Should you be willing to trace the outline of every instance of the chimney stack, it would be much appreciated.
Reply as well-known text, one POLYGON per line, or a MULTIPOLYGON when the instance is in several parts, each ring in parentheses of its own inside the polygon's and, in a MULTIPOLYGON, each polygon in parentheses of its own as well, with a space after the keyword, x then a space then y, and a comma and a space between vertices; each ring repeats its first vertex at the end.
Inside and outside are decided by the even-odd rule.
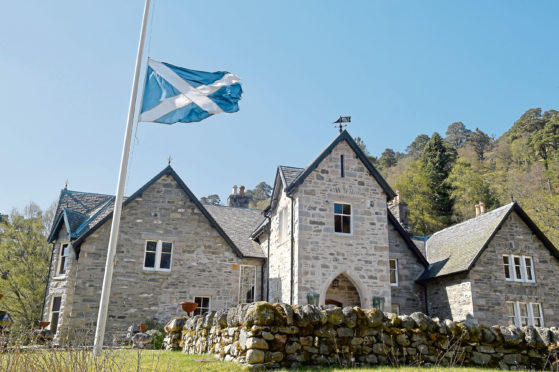
POLYGON ((477 204, 475 205, 476 217, 480 216, 481 212, 480 204, 477 204))
POLYGON ((249 196, 245 194, 245 186, 240 186, 239 191, 239 193, 237 193, 237 185, 232 186, 232 193, 227 199, 227 205, 230 207, 244 208, 248 208, 249 206, 250 198, 249 196))
POLYGON ((388 207, 390 211, 398 221, 400 224, 409 235, 412 235, 412 230, 409 224, 409 211, 407 203, 400 200, 399 192, 397 189, 395 198, 390 202, 388 203, 388 207))
POLYGON ((480 209, 480 215, 485 213, 485 211, 486 213, 485 206, 484 202, 480 201, 479 203, 480 209))

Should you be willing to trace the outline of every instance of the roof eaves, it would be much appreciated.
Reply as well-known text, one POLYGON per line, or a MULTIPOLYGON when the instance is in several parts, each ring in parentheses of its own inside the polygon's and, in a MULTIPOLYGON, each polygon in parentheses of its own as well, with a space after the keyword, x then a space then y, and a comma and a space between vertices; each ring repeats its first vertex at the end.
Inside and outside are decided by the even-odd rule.
POLYGON ((416 255, 424 266, 424 267, 428 267, 429 263, 413 242, 408 234, 390 211, 387 209, 388 218, 389 220, 402 237, 408 246, 416 255))
POLYGON ((54 237, 59 228, 60 223, 63 221, 64 217, 64 213, 60 213, 58 217, 54 222, 51 229, 50 233, 47 239, 48 244, 49 243, 51 243, 54 241, 54 237))
POLYGON ((323 161, 325 157, 329 155, 338 144, 345 140, 353 150, 368 170, 369 172, 382 188, 386 194, 388 200, 393 199, 396 195, 395 193, 384 179, 368 159, 367 157, 345 129, 309 166, 295 178, 293 182, 287 187, 286 192, 288 194, 292 194, 295 190, 318 165, 323 161))

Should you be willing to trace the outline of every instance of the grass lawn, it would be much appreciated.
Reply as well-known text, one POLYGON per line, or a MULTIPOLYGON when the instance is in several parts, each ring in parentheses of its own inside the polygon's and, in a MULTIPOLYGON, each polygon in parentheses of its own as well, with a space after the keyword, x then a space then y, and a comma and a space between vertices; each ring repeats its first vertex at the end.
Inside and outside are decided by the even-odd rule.
MULTIPOLYGON (((213 371, 217 372, 228 371, 243 371, 242 367, 236 363, 219 361, 210 355, 187 355, 177 351, 127 350, 109 350, 104 352, 103 357, 95 361, 91 355, 91 351, 81 350, 59 351, 35 350, 30 351, 4 352, 0 353, 0 371, 12 372, 31 372, 48 371, 52 372, 89 371, 107 371, 124 372, 143 371, 147 372, 182 371, 213 371)), ((389 371, 407 372, 418 371, 434 371, 485 372, 498 370, 470 368, 447 368, 437 367, 431 368, 409 367, 396 368, 390 367, 362 368, 335 368, 331 367, 315 368, 308 368, 300 369, 300 371, 389 371)))

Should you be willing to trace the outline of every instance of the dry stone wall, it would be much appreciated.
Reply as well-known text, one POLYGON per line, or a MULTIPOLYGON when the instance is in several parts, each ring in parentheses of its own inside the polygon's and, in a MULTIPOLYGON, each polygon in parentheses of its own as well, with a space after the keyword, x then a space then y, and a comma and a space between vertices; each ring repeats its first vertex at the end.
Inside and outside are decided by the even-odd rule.
POLYGON ((513 327, 479 325, 473 319, 463 322, 434 319, 418 312, 402 316, 381 312, 380 310, 345 307, 275 304, 256 302, 191 318, 181 317, 172 319, 166 326, 165 346, 169 349, 181 349, 188 354, 211 353, 226 361, 234 361, 256 368, 297 367, 303 365, 413 365, 467 365, 497 367, 503 369, 546 369, 557 368, 556 349, 559 345, 559 330, 555 328, 513 327))

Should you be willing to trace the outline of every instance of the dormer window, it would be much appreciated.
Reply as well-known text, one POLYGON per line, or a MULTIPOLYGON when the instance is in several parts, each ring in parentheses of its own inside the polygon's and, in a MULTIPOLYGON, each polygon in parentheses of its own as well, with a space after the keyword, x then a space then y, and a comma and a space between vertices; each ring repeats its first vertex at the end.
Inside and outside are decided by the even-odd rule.
POLYGON ((533 260, 531 256, 507 255, 503 255, 503 262, 506 280, 509 281, 535 283, 535 273, 533 260))
POLYGON ((334 222, 335 232, 345 234, 351 234, 351 205, 347 204, 335 203, 334 206, 334 222))
POLYGON ((66 275, 67 263, 69 256, 69 250, 70 244, 68 243, 62 243, 60 247, 59 264, 58 262, 57 276, 62 276, 66 275))

